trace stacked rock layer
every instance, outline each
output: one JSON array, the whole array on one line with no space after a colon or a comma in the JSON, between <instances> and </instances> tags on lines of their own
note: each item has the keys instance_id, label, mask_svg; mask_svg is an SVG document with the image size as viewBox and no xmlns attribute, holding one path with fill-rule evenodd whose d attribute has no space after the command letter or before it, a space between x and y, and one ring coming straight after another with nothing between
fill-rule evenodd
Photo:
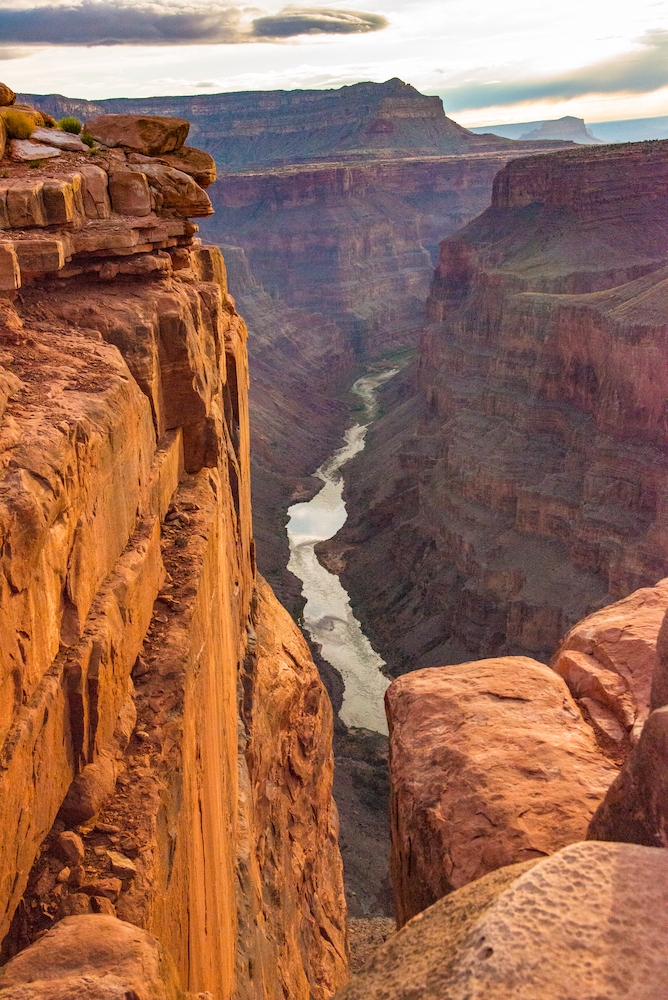
<instances>
[{"instance_id":1,"label":"stacked rock layer","mask_svg":"<svg viewBox=\"0 0 668 1000\"><path fill-rule=\"evenodd\" d=\"M125 147L113 131L118 122L90 121L98 152L64 152L34 168L3 160L6 216L1 245L5 260L0 321L1 479L1 608L0 906L4 961L0 990L17 982L32 963L30 944L60 922L112 919L152 933L186 990L226 996L328 997L345 977L347 950L335 808L331 799L331 711L307 648L269 589L256 580L250 504L246 329L228 292L222 253L193 239L196 227L187 217L211 212L207 196L194 178L162 160L171 157L202 172L207 159L183 147L188 123L160 121L142 121L124 123ZM265 844L265 802L277 787L290 803L274 810L275 850ZM268 770L261 752L266 713L276 742ZM238 878L252 884L253 912L237 907ZM137 930L140 967L155 946ZM267 909L265 901L280 879L283 889ZM237 941L244 941L245 964L237 964ZM47 982L39 995L53 996L57 987ZM130 974L119 958L119 983ZM286 688L280 680L288 670L295 680Z\"/></svg>"}]
</instances>

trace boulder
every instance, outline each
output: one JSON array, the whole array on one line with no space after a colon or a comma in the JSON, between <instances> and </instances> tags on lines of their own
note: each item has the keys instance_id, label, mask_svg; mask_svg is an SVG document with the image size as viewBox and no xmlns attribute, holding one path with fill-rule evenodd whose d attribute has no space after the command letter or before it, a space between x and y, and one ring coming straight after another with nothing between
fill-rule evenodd
<instances>
[{"instance_id":1,"label":"boulder","mask_svg":"<svg viewBox=\"0 0 668 1000\"><path fill-rule=\"evenodd\" d=\"M81 824L95 816L114 792L118 770L116 761L111 754L104 752L99 755L96 761L85 766L82 772L75 777L60 808L59 817L68 824Z\"/></svg>"},{"instance_id":2,"label":"boulder","mask_svg":"<svg viewBox=\"0 0 668 1000\"><path fill-rule=\"evenodd\" d=\"M29 162L48 159L60 156L60 151L52 146L48 146L28 140L11 139L9 144L10 148L10 155L12 159L21 162Z\"/></svg>"},{"instance_id":3,"label":"boulder","mask_svg":"<svg viewBox=\"0 0 668 1000\"><path fill-rule=\"evenodd\" d=\"M157 163L145 163L140 166L134 166L129 169L144 175L159 200L157 208L171 208L183 217L203 217L213 214L213 208L207 194L189 175L172 167Z\"/></svg>"},{"instance_id":4,"label":"boulder","mask_svg":"<svg viewBox=\"0 0 668 1000\"><path fill-rule=\"evenodd\" d=\"M67 862L73 867L80 865L83 861L84 857L84 848L82 839L75 831L64 831L58 836L56 844L60 857Z\"/></svg>"},{"instance_id":5,"label":"boulder","mask_svg":"<svg viewBox=\"0 0 668 1000\"><path fill-rule=\"evenodd\" d=\"M37 126L32 134L32 140L46 144L62 150L87 153L89 152L89 147L85 144L76 136L59 129L42 127Z\"/></svg>"},{"instance_id":6,"label":"boulder","mask_svg":"<svg viewBox=\"0 0 668 1000\"><path fill-rule=\"evenodd\" d=\"M176 152L164 155L160 158L166 164L189 175L203 188L207 187L216 180L216 162L210 154L202 150L188 146L184 146Z\"/></svg>"},{"instance_id":7,"label":"boulder","mask_svg":"<svg viewBox=\"0 0 668 1000\"><path fill-rule=\"evenodd\" d=\"M390 728L391 826L391 863L398 926L442 896L495 869L545 855L584 838L591 817L618 771L597 747L591 728L585 723L563 680L545 665L524 657L504 657L416 671L394 681L386 693L386 709Z\"/></svg>"},{"instance_id":8,"label":"boulder","mask_svg":"<svg viewBox=\"0 0 668 1000\"><path fill-rule=\"evenodd\" d=\"M144 930L103 913L66 917L40 939L10 960L0 971L0 1000L79 1000L182 1000L183 996L173 965L156 938Z\"/></svg>"},{"instance_id":9,"label":"boulder","mask_svg":"<svg viewBox=\"0 0 668 1000\"><path fill-rule=\"evenodd\" d=\"M0 106L9 106L14 104L16 100L16 93L4 83L0 83Z\"/></svg>"},{"instance_id":10,"label":"boulder","mask_svg":"<svg viewBox=\"0 0 668 1000\"><path fill-rule=\"evenodd\" d=\"M91 164L83 166L80 170L83 180L83 194L85 215L90 219L108 219L111 211L108 189L108 173L100 167Z\"/></svg>"},{"instance_id":11,"label":"boulder","mask_svg":"<svg viewBox=\"0 0 668 1000\"><path fill-rule=\"evenodd\" d=\"M335 1000L524 1000L665 1000L668 994L664 970L668 956L668 852L627 844L577 843L533 865L501 869L437 902L382 945L359 974L335 995Z\"/></svg>"},{"instance_id":12,"label":"boulder","mask_svg":"<svg viewBox=\"0 0 668 1000\"><path fill-rule=\"evenodd\" d=\"M139 217L151 214L151 195L146 177L143 172L134 172L128 169L113 170L109 175L108 188L112 207L115 212L124 215Z\"/></svg>"},{"instance_id":13,"label":"boulder","mask_svg":"<svg viewBox=\"0 0 668 1000\"><path fill-rule=\"evenodd\" d=\"M587 838L592 840L625 842L655 847L668 847L668 706L652 713L645 724L636 747L632 751L619 775L612 784L590 823Z\"/></svg>"},{"instance_id":14,"label":"boulder","mask_svg":"<svg viewBox=\"0 0 668 1000\"><path fill-rule=\"evenodd\" d=\"M668 578L660 581L654 587L637 590L629 596L590 615L570 630L559 645L551 662L553 669L564 678L576 700L588 699L584 705L594 726L620 744L628 738L635 745L650 710L650 695L653 674L657 661L656 651L658 633L668 608Z\"/></svg>"},{"instance_id":15,"label":"boulder","mask_svg":"<svg viewBox=\"0 0 668 1000\"><path fill-rule=\"evenodd\" d=\"M189 122L181 118L144 115L122 114L111 114L97 117L86 122L84 128L94 139L108 147L119 147L150 156L157 156L178 150L183 146L189 130Z\"/></svg>"}]
</instances>

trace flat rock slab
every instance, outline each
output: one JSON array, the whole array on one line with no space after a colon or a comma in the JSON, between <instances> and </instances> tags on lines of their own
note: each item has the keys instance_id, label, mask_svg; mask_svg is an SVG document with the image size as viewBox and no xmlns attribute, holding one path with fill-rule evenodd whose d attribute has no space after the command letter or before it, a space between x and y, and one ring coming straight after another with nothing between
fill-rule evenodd
<instances>
[{"instance_id":1,"label":"flat rock slab","mask_svg":"<svg viewBox=\"0 0 668 1000\"><path fill-rule=\"evenodd\" d=\"M544 856L585 837L589 820L619 771L598 749L592 729L585 723L563 680L545 665L524 657L503 657L445 667L424 669L400 677L387 689L386 702L390 731L392 873L399 926L442 896L502 866Z\"/></svg>"},{"instance_id":2,"label":"flat rock slab","mask_svg":"<svg viewBox=\"0 0 668 1000\"><path fill-rule=\"evenodd\" d=\"M501 869L443 899L415 918L377 950L360 974L334 996L337 1000L519 1000L667 1000L668 992L665 970L668 957L668 851L634 845L590 842L571 845L538 863Z\"/></svg>"},{"instance_id":3,"label":"flat rock slab","mask_svg":"<svg viewBox=\"0 0 668 1000\"><path fill-rule=\"evenodd\" d=\"M101 115L86 122L85 129L93 138L109 147L119 147L149 156L155 156L176 151L183 146L189 130L189 122L184 119L171 117L124 114Z\"/></svg>"},{"instance_id":4,"label":"flat rock slab","mask_svg":"<svg viewBox=\"0 0 668 1000\"><path fill-rule=\"evenodd\" d=\"M56 128L36 127L32 135L32 139L56 148L74 152L88 152L90 148L75 135Z\"/></svg>"},{"instance_id":5,"label":"flat rock slab","mask_svg":"<svg viewBox=\"0 0 668 1000\"><path fill-rule=\"evenodd\" d=\"M11 139L10 144L10 155L13 160L24 162L28 162L47 159L60 156L60 151L52 146L33 142L30 140Z\"/></svg>"}]
</instances>

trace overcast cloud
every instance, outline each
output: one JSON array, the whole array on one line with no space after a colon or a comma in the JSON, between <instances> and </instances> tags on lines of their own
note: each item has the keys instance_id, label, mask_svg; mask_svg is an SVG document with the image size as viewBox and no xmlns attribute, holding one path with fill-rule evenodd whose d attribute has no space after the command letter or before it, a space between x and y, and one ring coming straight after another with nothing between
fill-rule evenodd
<instances>
[{"instance_id":1,"label":"overcast cloud","mask_svg":"<svg viewBox=\"0 0 668 1000\"><path fill-rule=\"evenodd\" d=\"M0 59L9 59L2 74L6 83L22 93L57 93L93 99L229 91L336 87L364 80L381 81L398 76L427 94L440 94L448 111L465 126L575 115L594 121L668 114L668 0L559 0L558 4L539 4L534 0L397 0L300 0L253 0L0 0ZM348 9L353 2L363 6L362 11Z\"/></svg>"},{"instance_id":2,"label":"overcast cloud","mask_svg":"<svg viewBox=\"0 0 668 1000\"><path fill-rule=\"evenodd\" d=\"M496 105L515 105L527 100L568 99L591 94L624 93L638 94L652 92L668 85L668 30L654 30L648 32L639 40L641 48L623 55L568 72L547 77L535 76L514 81L483 83L469 83L444 90L442 94L446 107L452 111L480 108Z\"/></svg>"},{"instance_id":3,"label":"overcast cloud","mask_svg":"<svg viewBox=\"0 0 668 1000\"><path fill-rule=\"evenodd\" d=\"M229 7L218 4L167 2L156 0L134 4L118 0L86 0L78 4L51 5L28 8L0 8L0 44L110 45L125 44L234 44L283 39L303 35L364 33L381 29L389 23L383 16L356 11L321 8L287 8L276 14L257 17L257 9Z\"/></svg>"}]
</instances>

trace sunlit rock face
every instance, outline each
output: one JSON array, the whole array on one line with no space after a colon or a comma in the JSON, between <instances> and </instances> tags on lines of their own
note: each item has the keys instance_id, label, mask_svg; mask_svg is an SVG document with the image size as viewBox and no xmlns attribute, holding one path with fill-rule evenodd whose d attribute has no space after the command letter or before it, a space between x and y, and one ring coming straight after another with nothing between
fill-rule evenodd
<instances>
[{"instance_id":1,"label":"sunlit rock face","mask_svg":"<svg viewBox=\"0 0 668 1000\"><path fill-rule=\"evenodd\" d=\"M492 207L442 245L428 304L418 363L404 375L403 393L388 388L387 414L370 433L367 450L350 467L349 519L336 548L345 566L342 577L371 639L395 672L509 652L547 660L565 632L588 613L664 577L668 544L665 528L666 271L665 225L668 212L664 195L668 164L668 143L583 148L513 161L495 178Z\"/></svg>"},{"instance_id":2,"label":"sunlit rock face","mask_svg":"<svg viewBox=\"0 0 668 1000\"><path fill-rule=\"evenodd\" d=\"M94 153L63 149L38 168L3 160L0 208L6 215L0 263L0 531L1 738L0 778L0 907L3 962L17 954L8 983L17 988L60 952L74 985L91 970L116 976L113 995L204 994L256 996L252 970L267 969L264 997L326 998L346 979L347 945L335 808L332 801L331 712L310 654L268 587L257 580L251 527L247 331L228 290L220 248L203 246L189 217L210 214L211 204L195 177L156 157L138 153L107 132ZM160 119L150 138L178 159L188 124ZM254 903L237 897L239 874L252 851ZM266 803L277 792L271 818L278 850L262 854ZM80 971L70 932L64 917L83 928ZM100 947L89 927L110 920L116 930ZM203 171L207 158L181 153L181 166ZM55 973L44 995L68 989ZM121 940L139 945L135 964ZM246 964L237 965L237 943L243 940ZM252 937L263 918L273 931Z\"/></svg>"},{"instance_id":3,"label":"sunlit rock face","mask_svg":"<svg viewBox=\"0 0 668 1000\"><path fill-rule=\"evenodd\" d=\"M496 869L551 854L570 843L584 839L590 819L618 771L597 746L592 729L585 723L563 680L547 666L525 657L502 657L412 672L394 681L386 695L390 740L392 871L398 927L444 895Z\"/></svg>"}]
</instances>

